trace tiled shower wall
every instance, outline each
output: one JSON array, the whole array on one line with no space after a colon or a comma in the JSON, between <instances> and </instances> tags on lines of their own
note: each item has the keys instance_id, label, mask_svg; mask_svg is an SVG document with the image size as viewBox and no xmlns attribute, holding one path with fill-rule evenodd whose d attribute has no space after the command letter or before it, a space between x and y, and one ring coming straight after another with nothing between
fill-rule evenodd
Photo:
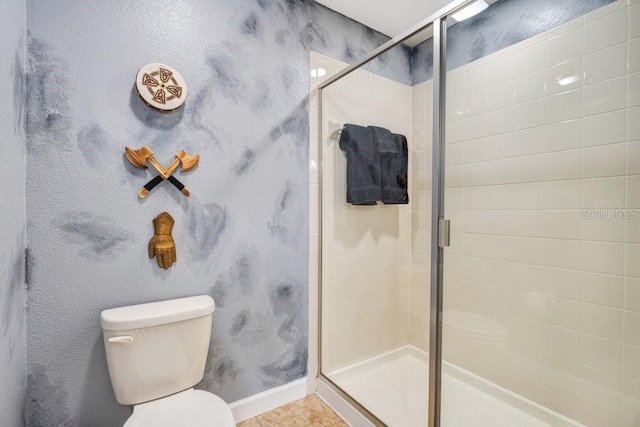
<instances>
[{"instance_id":1,"label":"tiled shower wall","mask_svg":"<svg viewBox=\"0 0 640 427\"><path fill-rule=\"evenodd\" d=\"M428 351L429 343L430 262L431 258L430 245L431 214L432 148L433 98L433 84L432 79L412 87L412 131L411 162L412 166L411 181L411 218L412 248L411 279L410 344L424 351Z\"/></svg>"},{"instance_id":2,"label":"tiled shower wall","mask_svg":"<svg viewBox=\"0 0 640 427\"><path fill-rule=\"evenodd\" d=\"M640 3L636 0L620 1L448 73L447 95L446 216L452 220L452 243L445 258L445 359L557 412L590 425L637 425L640 416L640 217L640 171Z\"/></svg>"},{"instance_id":3,"label":"tiled shower wall","mask_svg":"<svg viewBox=\"0 0 640 427\"><path fill-rule=\"evenodd\" d=\"M380 205L369 207L358 207L346 203L346 159L338 144L339 138L324 138L323 148L323 264L323 359L325 373L407 344L409 340L409 329L411 238L411 205ZM358 70L325 90L323 96L324 135L329 135L329 122L382 126L408 137L410 146L411 112L411 87L363 70ZM310 196L311 266L317 265L317 222L318 218L317 131L317 113L311 100L311 191ZM312 52L311 70L324 69L328 76L343 68L346 64ZM311 296L317 292L317 272L310 267ZM311 81L312 94L322 76ZM311 334L317 331L313 316L310 320ZM318 313L311 307L311 317Z\"/></svg>"}]
</instances>

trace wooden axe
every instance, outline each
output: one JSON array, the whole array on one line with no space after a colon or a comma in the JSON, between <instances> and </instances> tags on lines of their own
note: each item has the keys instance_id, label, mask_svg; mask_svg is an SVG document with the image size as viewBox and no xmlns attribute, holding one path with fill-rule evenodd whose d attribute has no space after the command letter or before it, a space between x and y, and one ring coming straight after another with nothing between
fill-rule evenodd
<instances>
[{"instance_id":1,"label":"wooden axe","mask_svg":"<svg viewBox=\"0 0 640 427\"><path fill-rule=\"evenodd\" d=\"M180 150L175 156L176 156L172 163L167 167L166 172L170 176L181 163L182 165L181 169L184 173L190 171L198 165L199 161L199 155L190 156L184 150ZM140 198L145 198L152 189L165 179L162 175L158 175L151 180L140 190L138 194Z\"/></svg>"},{"instance_id":2,"label":"wooden axe","mask_svg":"<svg viewBox=\"0 0 640 427\"><path fill-rule=\"evenodd\" d=\"M125 147L125 154L130 163L136 167L144 169L148 169L147 160L154 167L163 178L168 180L177 188L182 192L185 197L189 197L190 193L186 187L177 179L168 173L157 161L153 156L153 151L146 145L137 150L132 149L128 147Z\"/></svg>"}]
</instances>

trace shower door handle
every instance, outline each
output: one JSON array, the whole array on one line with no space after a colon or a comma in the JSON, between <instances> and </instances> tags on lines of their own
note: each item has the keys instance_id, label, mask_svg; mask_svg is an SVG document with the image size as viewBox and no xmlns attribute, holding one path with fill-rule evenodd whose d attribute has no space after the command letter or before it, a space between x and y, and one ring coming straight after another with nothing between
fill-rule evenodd
<instances>
[{"instance_id":1,"label":"shower door handle","mask_svg":"<svg viewBox=\"0 0 640 427\"><path fill-rule=\"evenodd\" d=\"M450 220L446 219L439 219L438 242L438 246L441 248L450 247Z\"/></svg>"}]
</instances>

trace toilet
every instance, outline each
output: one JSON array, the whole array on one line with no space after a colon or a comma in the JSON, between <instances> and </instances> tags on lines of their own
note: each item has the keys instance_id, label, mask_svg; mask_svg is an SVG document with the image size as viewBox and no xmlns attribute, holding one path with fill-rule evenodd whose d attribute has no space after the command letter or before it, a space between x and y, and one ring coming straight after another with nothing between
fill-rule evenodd
<instances>
[{"instance_id":1,"label":"toilet","mask_svg":"<svg viewBox=\"0 0 640 427\"><path fill-rule=\"evenodd\" d=\"M133 412L124 427L170 427L179 426L202 427L231 427L236 425L230 407L219 397L206 391L193 389L203 378L210 340L213 314L215 307L213 299L207 295L190 297L104 310L100 315L109 374L116 399L121 405L133 405Z\"/></svg>"}]
</instances>

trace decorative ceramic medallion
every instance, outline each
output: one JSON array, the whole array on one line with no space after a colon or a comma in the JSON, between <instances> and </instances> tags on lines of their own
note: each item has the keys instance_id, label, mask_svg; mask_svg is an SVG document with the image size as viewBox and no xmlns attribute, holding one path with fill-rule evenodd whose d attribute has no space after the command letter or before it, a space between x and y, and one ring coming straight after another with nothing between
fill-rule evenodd
<instances>
[{"instance_id":1,"label":"decorative ceramic medallion","mask_svg":"<svg viewBox=\"0 0 640 427\"><path fill-rule=\"evenodd\" d=\"M139 94L143 101L149 106L161 112L168 112L173 111L181 107L185 100L187 93L186 82L177 70L165 64L157 63L151 63L141 68L138 73L136 79L136 87Z\"/></svg>"}]
</instances>

